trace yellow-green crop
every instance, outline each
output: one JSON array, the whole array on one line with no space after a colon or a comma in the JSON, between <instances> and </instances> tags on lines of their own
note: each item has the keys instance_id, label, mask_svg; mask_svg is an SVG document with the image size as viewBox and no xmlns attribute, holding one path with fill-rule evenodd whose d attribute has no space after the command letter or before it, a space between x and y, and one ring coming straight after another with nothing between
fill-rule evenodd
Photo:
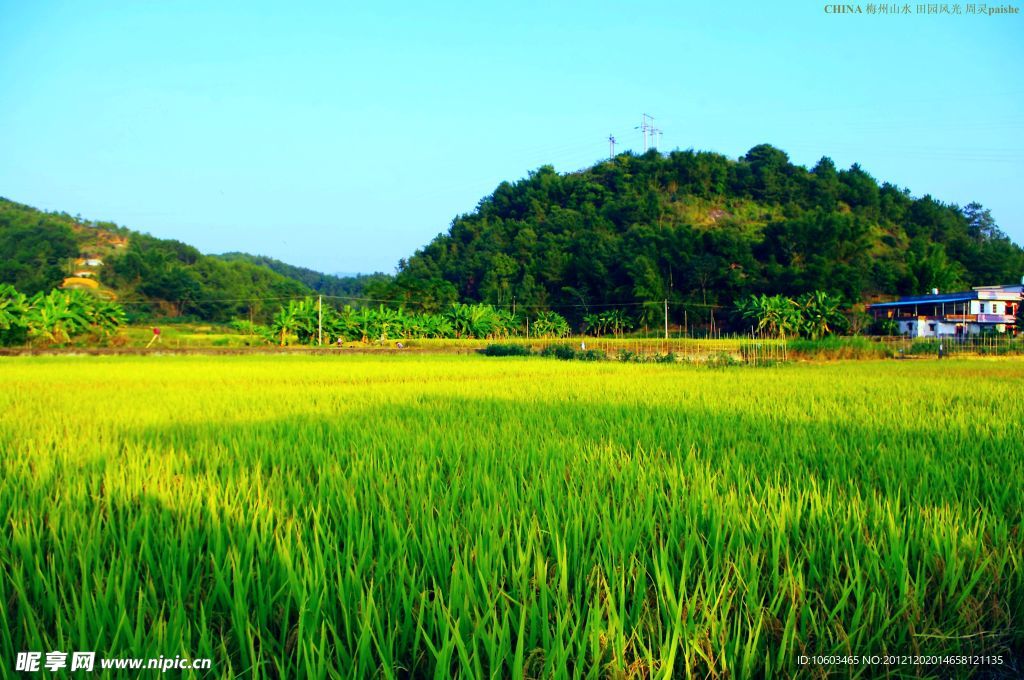
<instances>
[{"instance_id":1,"label":"yellow-green crop","mask_svg":"<svg viewBox=\"0 0 1024 680\"><path fill-rule=\"evenodd\" d=\"M799 666L799 655L944 654L987 653L1019 665L1024 639L1024 538L1021 534L1024 360L870 362L732 369L460 356L236 357L45 357L0 359L0 666L11 676L16 651L95 650L101 657L212 657L211 677L270 678L427 677L704 677L879 676L880 666ZM962 676L977 667L891 666L891 675Z\"/></svg>"}]
</instances>

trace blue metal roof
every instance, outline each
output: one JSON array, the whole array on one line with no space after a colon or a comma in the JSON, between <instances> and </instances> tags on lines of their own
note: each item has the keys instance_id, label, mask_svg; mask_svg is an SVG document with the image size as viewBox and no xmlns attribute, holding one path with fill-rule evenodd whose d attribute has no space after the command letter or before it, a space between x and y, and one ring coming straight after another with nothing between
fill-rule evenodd
<instances>
[{"instance_id":1,"label":"blue metal roof","mask_svg":"<svg viewBox=\"0 0 1024 680\"><path fill-rule=\"evenodd\" d=\"M893 302L879 303L871 304L870 307L889 307L904 306L918 304L939 304L964 302L979 299L978 291L955 292L954 293L903 297L898 300Z\"/></svg>"}]
</instances>

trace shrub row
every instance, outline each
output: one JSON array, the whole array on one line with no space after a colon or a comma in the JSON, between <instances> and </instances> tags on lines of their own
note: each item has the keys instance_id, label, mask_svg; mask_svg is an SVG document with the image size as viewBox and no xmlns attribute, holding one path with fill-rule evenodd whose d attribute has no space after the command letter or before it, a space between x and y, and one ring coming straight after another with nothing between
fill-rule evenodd
<instances>
[{"instance_id":1,"label":"shrub row","mask_svg":"<svg viewBox=\"0 0 1024 680\"><path fill-rule=\"evenodd\" d=\"M565 344L551 345L536 353L528 346L519 344L490 344L480 352L484 355L494 357L521 356L531 356L552 357L563 360L597 361L604 360L608 358L604 351L597 349L577 349Z\"/></svg>"}]
</instances>

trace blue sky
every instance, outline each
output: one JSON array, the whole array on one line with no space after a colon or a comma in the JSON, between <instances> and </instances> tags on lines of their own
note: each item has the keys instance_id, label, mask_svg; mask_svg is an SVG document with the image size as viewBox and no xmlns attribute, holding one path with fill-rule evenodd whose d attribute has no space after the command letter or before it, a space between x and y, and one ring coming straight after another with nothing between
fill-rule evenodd
<instances>
[{"instance_id":1,"label":"blue sky","mask_svg":"<svg viewBox=\"0 0 1024 680\"><path fill-rule=\"evenodd\" d=\"M736 157L760 142L775 144L805 166L828 154L843 168L857 161L873 176L950 203L980 201L1017 242L1024 242L1024 206L1020 198L1024 166L1024 16L829 15L823 2L466 3L237 2L30 2L0 0L0 195L41 208L102 219L194 244L205 252L243 250L330 272L393 271L397 262L441 232L505 179L513 180L548 162L561 172L585 167L607 155L607 135L614 132L620 150L641 148L640 113L650 112L664 131L661 149L708 149Z\"/></svg>"}]
</instances>

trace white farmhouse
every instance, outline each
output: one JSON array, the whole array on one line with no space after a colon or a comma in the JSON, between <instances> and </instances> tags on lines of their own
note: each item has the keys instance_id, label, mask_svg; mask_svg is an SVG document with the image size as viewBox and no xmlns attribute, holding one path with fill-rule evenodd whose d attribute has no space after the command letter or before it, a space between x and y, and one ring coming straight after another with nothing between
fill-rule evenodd
<instances>
[{"instance_id":1,"label":"white farmhouse","mask_svg":"<svg viewBox=\"0 0 1024 680\"><path fill-rule=\"evenodd\" d=\"M977 287L969 291L945 293L933 289L930 295L903 297L893 302L871 304L869 310L875 319L891 319L898 325L898 333L912 337L932 337L977 335L984 331L1005 332L1014 328L1017 313L1022 301L1023 284Z\"/></svg>"}]
</instances>

